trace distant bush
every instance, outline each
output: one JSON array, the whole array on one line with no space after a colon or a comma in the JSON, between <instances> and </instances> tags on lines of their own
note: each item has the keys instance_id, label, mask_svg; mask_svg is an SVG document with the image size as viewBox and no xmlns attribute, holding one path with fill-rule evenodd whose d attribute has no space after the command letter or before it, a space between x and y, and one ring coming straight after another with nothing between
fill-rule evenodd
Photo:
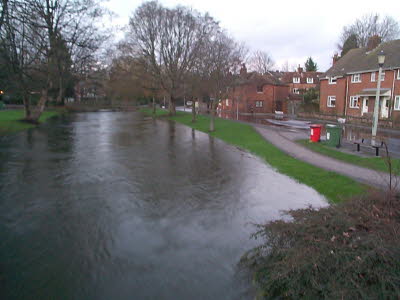
<instances>
[{"instance_id":1,"label":"distant bush","mask_svg":"<svg viewBox=\"0 0 400 300\"><path fill-rule=\"evenodd\" d=\"M262 245L248 252L240 262L254 271L256 281L261 289L264 299L400 299L400 196L374 192L369 195L352 199L346 202L317 210L311 208L299 210L289 211L292 221L277 220L264 225L259 225L254 237L262 240Z\"/></svg>"}]
</instances>

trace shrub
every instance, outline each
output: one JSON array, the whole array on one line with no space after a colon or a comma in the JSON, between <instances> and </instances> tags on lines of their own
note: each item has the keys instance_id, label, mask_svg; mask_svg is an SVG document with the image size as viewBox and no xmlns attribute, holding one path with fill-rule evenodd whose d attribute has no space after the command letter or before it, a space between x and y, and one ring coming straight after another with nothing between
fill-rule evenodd
<instances>
[{"instance_id":1,"label":"shrub","mask_svg":"<svg viewBox=\"0 0 400 300\"><path fill-rule=\"evenodd\" d=\"M311 208L287 212L292 217L291 221L277 220L264 225L259 225L254 237L262 239L262 244L248 252L241 261L245 266L250 267L265 299L400 299L400 200L398 195L371 192L368 196L361 196L340 204L317 210Z\"/></svg>"}]
</instances>

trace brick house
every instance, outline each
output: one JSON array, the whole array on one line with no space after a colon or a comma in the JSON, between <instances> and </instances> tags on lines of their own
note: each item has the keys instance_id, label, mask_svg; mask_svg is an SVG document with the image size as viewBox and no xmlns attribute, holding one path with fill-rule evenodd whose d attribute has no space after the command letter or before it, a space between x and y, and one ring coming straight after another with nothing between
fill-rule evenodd
<instances>
[{"instance_id":1,"label":"brick house","mask_svg":"<svg viewBox=\"0 0 400 300\"><path fill-rule=\"evenodd\" d=\"M379 117L382 119L391 119L396 121L400 121L400 40L395 40L376 45L369 43L369 47L353 49L351 50L338 60L334 58L333 66L320 79L320 112L327 114L345 116L367 117L371 118L374 109L377 86L378 68L377 55L382 49L386 56L381 81L380 106Z\"/></svg>"},{"instance_id":2,"label":"brick house","mask_svg":"<svg viewBox=\"0 0 400 300\"><path fill-rule=\"evenodd\" d=\"M290 96L294 99L299 98L298 96L303 94L307 90L311 88L319 88L319 78L324 72L313 72L315 71L309 72L305 71L299 66L295 72L284 72L281 78L281 82L288 85L290 89Z\"/></svg>"},{"instance_id":3,"label":"brick house","mask_svg":"<svg viewBox=\"0 0 400 300\"><path fill-rule=\"evenodd\" d=\"M238 111L240 113L273 113L276 111L280 111L287 112L287 101L289 93L289 86L281 83L281 82L278 78L271 74L266 74L262 75L255 72L247 73L246 67L244 65L241 71L233 86L229 88L229 91L227 99L223 100L220 105L223 111L230 112Z\"/></svg>"}]
</instances>

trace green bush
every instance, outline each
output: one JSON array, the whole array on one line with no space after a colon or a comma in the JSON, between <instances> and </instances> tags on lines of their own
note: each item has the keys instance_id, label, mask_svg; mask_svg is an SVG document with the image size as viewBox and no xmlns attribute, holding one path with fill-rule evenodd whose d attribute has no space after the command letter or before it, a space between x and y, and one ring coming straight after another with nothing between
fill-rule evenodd
<instances>
[{"instance_id":1,"label":"green bush","mask_svg":"<svg viewBox=\"0 0 400 300\"><path fill-rule=\"evenodd\" d=\"M253 271L264 299L400 299L400 197L390 194L379 194L375 192L367 196L354 198L346 202L317 210L311 208L287 212L293 219L289 221L282 220L274 221L264 225L259 225L254 237L262 240L262 244L250 251L240 261Z\"/></svg>"}]
</instances>

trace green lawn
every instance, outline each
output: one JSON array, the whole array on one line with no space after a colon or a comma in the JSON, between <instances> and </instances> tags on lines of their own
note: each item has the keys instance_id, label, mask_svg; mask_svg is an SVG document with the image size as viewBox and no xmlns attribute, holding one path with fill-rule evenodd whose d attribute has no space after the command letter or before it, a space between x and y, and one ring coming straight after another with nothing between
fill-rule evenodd
<instances>
[{"instance_id":1,"label":"green lawn","mask_svg":"<svg viewBox=\"0 0 400 300\"><path fill-rule=\"evenodd\" d=\"M0 135L3 135L13 133L35 127L35 125L19 121L24 118L24 110L2 110L0 113ZM41 116L39 122L44 122L49 119L60 114L60 111L45 111Z\"/></svg>"},{"instance_id":2,"label":"green lawn","mask_svg":"<svg viewBox=\"0 0 400 300\"><path fill-rule=\"evenodd\" d=\"M320 143L311 143L306 140L299 140L298 143L314 151L333 158L349 163L363 167L368 168L379 171L388 172L388 168L386 163L384 159L380 157L359 157L361 156L341 152L336 149ZM398 171L400 164L400 159L392 159L393 165Z\"/></svg>"},{"instance_id":3,"label":"green lawn","mask_svg":"<svg viewBox=\"0 0 400 300\"><path fill-rule=\"evenodd\" d=\"M198 115L196 124L191 122L192 115L189 113L178 112L177 115L169 118L170 119L188 126L200 131L205 132L226 142L248 151L264 159L267 163L276 168L279 172L287 175L313 188L323 195L332 202L339 202L348 197L365 192L367 187L358 183L350 178L331 172L322 169L296 159L284 153L267 141L249 125L218 118L215 119L215 124L216 132L208 133L209 125L209 116ZM148 109L140 110L148 115L152 111ZM160 116L168 113L164 111Z\"/></svg>"}]
</instances>

